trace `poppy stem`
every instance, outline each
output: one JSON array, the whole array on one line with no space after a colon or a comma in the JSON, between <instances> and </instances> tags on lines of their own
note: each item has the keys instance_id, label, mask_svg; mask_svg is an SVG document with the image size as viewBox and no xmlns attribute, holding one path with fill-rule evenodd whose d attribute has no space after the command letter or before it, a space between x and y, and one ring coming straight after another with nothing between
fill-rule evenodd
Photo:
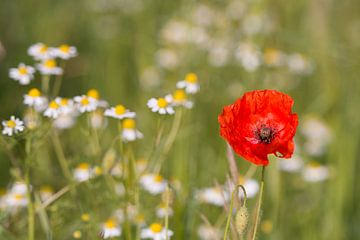
<instances>
[{"instance_id":1,"label":"poppy stem","mask_svg":"<svg viewBox=\"0 0 360 240\"><path fill-rule=\"evenodd\" d=\"M252 238L250 239L255 240L256 238L257 228L258 228L260 216L261 207L262 203L262 199L264 187L265 167L266 168L264 165L262 168L261 178L261 182L260 189L259 198L256 211L255 220L254 231L253 229Z\"/></svg>"}]
</instances>

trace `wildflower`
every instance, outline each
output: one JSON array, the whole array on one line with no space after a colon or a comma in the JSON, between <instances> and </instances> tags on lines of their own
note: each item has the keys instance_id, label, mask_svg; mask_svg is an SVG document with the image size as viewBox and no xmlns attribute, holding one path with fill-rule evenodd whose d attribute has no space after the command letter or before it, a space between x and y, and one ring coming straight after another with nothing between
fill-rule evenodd
<instances>
[{"instance_id":1,"label":"wildflower","mask_svg":"<svg viewBox=\"0 0 360 240\"><path fill-rule=\"evenodd\" d=\"M20 132L24 131L25 127L24 126L24 122L14 116L11 116L9 120L2 121L3 129L2 134L5 135L11 136Z\"/></svg>"},{"instance_id":2,"label":"wildflower","mask_svg":"<svg viewBox=\"0 0 360 240\"><path fill-rule=\"evenodd\" d=\"M156 53L156 60L159 66L166 69L170 69L170 70L175 68L179 65L180 59L178 53L173 50L164 48L163 49L159 49Z\"/></svg>"},{"instance_id":3,"label":"wildflower","mask_svg":"<svg viewBox=\"0 0 360 240\"><path fill-rule=\"evenodd\" d=\"M92 112L90 116L90 126L95 129L99 129L104 128L107 126L107 120L104 116L103 111L99 110L96 110Z\"/></svg>"},{"instance_id":4,"label":"wildflower","mask_svg":"<svg viewBox=\"0 0 360 240\"><path fill-rule=\"evenodd\" d=\"M15 208L22 207L26 207L28 202L25 193L18 193L12 192L8 194L7 194L4 200L6 206L10 208L10 209Z\"/></svg>"},{"instance_id":5,"label":"wildflower","mask_svg":"<svg viewBox=\"0 0 360 240\"><path fill-rule=\"evenodd\" d=\"M77 230L73 232L73 238L78 239L80 239L82 236L82 232L78 230Z\"/></svg>"},{"instance_id":6,"label":"wildflower","mask_svg":"<svg viewBox=\"0 0 360 240\"><path fill-rule=\"evenodd\" d=\"M145 226L145 216L142 214L137 214L134 218L134 223L137 225L142 227Z\"/></svg>"},{"instance_id":7,"label":"wildflower","mask_svg":"<svg viewBox=\"0 0 360 240\"><path fill-rule=\"evenodd\" d=\"M224 205L229 199L229 194L220 187L218 186L215 187L207 188L199 190L196 195L198 200L199 200L202 202L212 204L216 206L224 206Z\"/></svg>"},{"instance_id":8,"label":"wildflower","mask_svg":"<svg viewBox=\"0 0 360 240\"><path fill-rule=\"evenodd\" d=\"M41 201L43 202L49 199L54 193L54 191L52 187L47 185L41 187L39 192Z\"/></svg>"},{"instance_id":9,"label":"wildflower","mask_svg":"<svg viewBox=\"0 0 360 240\"><path fill-rule=\"evenodd\" d=\"M89 180L92 176L92 170L89 164L87 163L80 163L74 170L73 174L76 181L81 182Z\"/></svg>"},{"instance_id":10,"label":"wildflower","mask_svg":"<svg viewBox=\"0 0 360 240\"><path fill-rule=\"evenodd\" d=\"M38 112L40 112L46 109L48 102L47 98L43 96L42 95L40 91L36 88L31 88L28 93L24 95L24 104L30 107L32 107Z\"/></svg>"},{"instance_id":11,"label":"wildflower","mask_svg":"<svg viewBox=\"0 0 360 240\"><path fill-rule=\"evenodd\" d=\"M269 162L268 158L268 154L274 154L279 157L286 158L290 158L294 151L294 145L293 138L295 134L298 123L298 119L297 115L291 112L293 101L291 97L283 93L273 90L256 90L258 91L247 92L233 104L224 107L223 111L218 118L220 125L220 133L222 137L226 139L233 148L235 152L254 164L267 166Z\"/></svg>"},{"instance_id":12,"label":"wildflower","mask_svg":"<svg viewBox=\"0 0 360 240\"><path fill-rule=\"evenodd\" d=\"M301 54L297 53L295 53L288 56L288 67L290 72L295 74L302 75L308 75L312 73L314 69L314 67L312 63Z\"/></svg>"},{"instance_id":13,"label":"wildflower","mask_svg":"<svg viewBox=\"0 0 360 240\"><path fill-rule=\"evenodd\" d=\"M184 107L189 109L193 107L193 102L189 101L185 92L183 89L176 89L172 95L173 101L173 105L176 106L184 106Z\"/></svg>"},{"instance_id":14,"label":"wildflower","mask_svg":"<svg viewBox=\"0 0 360 240\"><path fill-rule=\"evenodd\" d=\"M136 128L136 123L134 119L126 119L121 123L122 131L121 136L124 142L129 142L137 140L135 139L139 139L143 138L143 134L139 131Z\"/></svg>"},{"instance_id":15,"label":"wildflower","mask_svg":"<svg viewBox=\"0 0 360 240\"><path fill-rule=\"evenodd\" d=\"M173 234L173 232L172 231L168 229L169 230L164 229L162 225L158 223L154 223L149 226L149 227L142 230L141 233L141 237L142 239L146 239L161 240L170 239Z\"/></svg>"},{"instance_id":16,"label":"wildflower","mask_svg":"<svg viewBox=\"0 0 360 240\"><path fill-rule=\"evenodd\" d=\"M254 45L249 43L241 43L236 52L235 55L236 58L246 71L250 72L254 72L261 64L261 54L257 46Z\"/></svg>"},{"instance_id":17,"label":"wildflower","mask_svg":"<svg viewBox=\"0 0 360 240\"><path fill-rule=\"evenodd\" d=\"M185 79L181 81L180 81L176 84L177 88L181 88L180 89L184 88L186 92L186 93L190 94L194 94L198 92L200 90L200 86L198 82L198 78L196 74L194 73L188 73L185 77Z\"/></svg>"},{"instance_id":18,"label":"wildflower","mask_svg":"<svg viewBox=\"0 0 360 240\"><path fill-rule=\"evenodd\" d=\"M24 115L24 121L25 127L31 130L36 128L40 126L41 124L41 116L39 116L39 114L34 113L32 109L26 109Z\"/></svg>"},{"instance_id":19,"label":"wildflower","mask_svg":"<svg viewBox=\"0 0 360 240\"><path fill-rule=\"evenodd\" d=\"M311 162L305 166L302 173L303 179L308 182L320 182L325 180L328 179L329 175L329 171L328 167L322 165L316 162Z\"/></svg>"},{"instance_id":20,"label":"wildflower","mask_svg":"<svg viewBox=\"0 0 360 240\"><path fill-rule=\"evenodd\" d=\"M222 232L218 228L208 225L203 224L199 226L197 233L200 239L203 240L216 240L221 239L222 235Z\"/></svg>"},{"instance_id":21,"label":"wildflower","mask_svg":"<svg viewBox=\"0 0 360 240\"><path fill-rule=\"evenodd\" d=\"M104 108L108 107L108 103L105 101L100 99L100 94L98 90L94 89L90 89L89 91L88 89L87 96L88 98L93 100L96 101L97 105L100 107L106 107Z\"/></svg>"},{"instance_id":22,"label":"wildflower","mask_svg":"<svg viewBox=\"0 0 360 240\"><path fill-rule=\"evenodd\" d=\"M85 95L81 95L83 96L78 96L74 97L74 100L76 104L77 109L82 113L86 112L90 112L94 111L97 107L98 105L98 101L92 97L89 97Z\"/></svg>"},{"instance_id":23,"label":"wildflower","mask_svg":"<svg viewBox=\"0 0 360 240\"><path fill-rule=\"evenodd\" d=\"M153 195L156 195L162 193L166 190L167 186L167 182L161 175L155 174L144 174L140 179L140 183L143 188L144 189Z\"/></svg>"},{"instance_id":24,"label":"wildflower","mask_svg":"<svg viewBox=\"0 0 360 240\"><path fill-rule=\"evenodd\" d=\"M138 174L141 175L146 170L148 165L148 161L145 159L138 159L135 164L135 167Z\"/></svg>"},{"instance_id":25,"label":"wildflower","mask_svg":"<svg viewBox=\"0 0 360 240\"><path fill-rule=\"evenodd\" d=\"M55 119L58 118L61 112L60 111L60 105L54 100L50 102L47 109L45 110L44 115L44 116Z\"/></svg>"},{"instance_id":26,"label":"wildflower","mask_svg":"<svg viewBox=\"0 0 360 240\"><path fill-rule=\"evenodd\" d=\"M74 46L70 46L66 44L61 44L57 49L56 47L53 51L53 57L57 57L62 59L67 60L69 59L77 56L77 50Z\"/></svg>"},{"instance_id":27,"label":"wildflower","mask_svg":"<svg viewBox=\"0 0 360 240\"><path fill-rule=\"evenodd\" d=\"M53 53L53 49L48 47L48 46L42 43L37 43L29 47L28 52L29 55L33 57L34 57L35 60L45 60L51 58L52 58Z\"/></svg>"},{"instance_id":28,"label":"wildflower","mask_svg":"<svg viewBox=\"0 0 360 240\"><path fill-rule=\"evenodd\" d=\"M22 85L26 85L30 83L30 82L34 77L35 70L34 68L30 66L26 66L24 63L20 63L17 68L11 68L9 71L9 77L15 80L16 81L20 81L18 82Z\"/></svg>"},{"instance_id":29,"label":"wildflower","mask_svg":"<svg viewBox=\"0 0 360 240\"><path fill-rule=\"evenodd\" d=\"M102 231L102 235L104 239L110 238L117 237L121 235L121 229L118 225L116 221L113 219L109 219L103 224Z\"/></svg>"},{"instance_id":30,"label":"wildflower","mask_svg":"<svg viewBox=\"0 0 360 240\"><path fill-rule=\"evenodd\" d=\"M46 75L60 75L63 73L63 69L57 66L57 64L55 60L53 59L47 59L38 64L37 63L37 67L41 74Z\"/></svg>"},{"instance_id":31,"label":"wildflower","mask_svg":"<svg viewBox=\"0 0 360 240\"><path fill-rule=\"evenodd\" d=\"M62 113L60 116L53 121L53 126L57 129L68 129L75 125L76 120L75 113L70 113L66 114Z\"/></svg>"},{"instance_id":32,"label":"wildflower","mask_svg":"<svg viewBox=\"0 0 360 240\"><path fill-rule=\"evenodd\" d=\"M84 222L89 222L91 218L89 214L87 213L85 213L81 215L81 220Z\"/></svg>"},{"instance_id":33,"label":"wildflower","mask_svg":"<svg viewBox=\"0 0 360 240\"><path fill-rule=\"evenodd\" d=\"M175 112L173 108L172 103L173 99L171 95L168 95L163 98L157 98L159 99L153 98L152 98L147 102L147 106L153 111L151 112L157 112L160 114L174 114Z\"/></svg>"},{"instance_id":34,"label":"wildflower","mask_svg":"<svg viewBox=\"0 0 360 240\"><path fill-rule=\"evenodd\" d=\"M165 218L167 216L172 216L173 214L173 209L169 206L166 205L166 203L162 203L157 207L156 212L156 216L159 218Z\"/></svg>"},{"instance_id":35,"label":"wildflower","mask_svg":"<svg viewBox=\"0 0 360 240\"><path fill-rule=\"evenodd\" d=\"M297 172L302 169L303 165L303 161L300 156L295 154L292 158L288 160L282 159L279 160L279 166L280 170L287 172Z\"/></svg>"},{"instance_id":36,"label":"wildflower","mask_svg":"<svg viewBox=\"0 0 360 240\"><path fill-rule=\"evenodd\" d=\"M60 109L61 114L66 114L73 113L74 111L74 103L72 99L64 98L60 97L56 97L55 100L55 101L58 105Z\"/></svg>"},{"instance_id":37,"label":"wildflower","mask_svg":"<svg viewBox=\"0 0 360 240\"><path fill-rule=\"evenodd\" d=\"M285 64L286 59L286 55L281 51L277 49L273 48L267 48L266 50L265 48L264 57L263 55L264 62L267 66L272 67L279 67Z\"/></svg>"},{"instance_id":38,"label":"wildflower","mask_svg":"<svg viewBox=\"0 0 360 240\"><path fill-rule=\"evenodd\" d=\"M131 112L122 105L120 104L113 107L109 108L111 109L106 109L104 113L105 116L107 116L119 119L130 118L134 118L136 117L136 113L135 112Z\"/></svg>"}]
</instances>

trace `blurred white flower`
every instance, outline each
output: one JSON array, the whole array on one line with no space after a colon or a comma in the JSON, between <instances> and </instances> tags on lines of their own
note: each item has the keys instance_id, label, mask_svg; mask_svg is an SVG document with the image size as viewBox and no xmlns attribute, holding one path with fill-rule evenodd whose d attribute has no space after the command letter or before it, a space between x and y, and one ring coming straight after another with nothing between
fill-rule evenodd
<instances>
[{"instance_id":1,"label":"blurred white flower","mask_svg":"<svg viewBox=\"0 0 360 240\"><path fill-rule=\"evenodd\" d=\"M328 167L322 165L316 162L312 162L308 164L307 163L303 170L302 175L304 180L308 182L320 182L325 180L328 179L329 175L329 171Z\"/></svg>"},{"instance_id":2,"label":"blurred white flower","mask_svg":"<svg viewBox=\"0 0 360 240\"><path fill-rule=\"evenodd\" d=\"M221 239L222 235L222 231L221 233L220 229L216 228L215 227L203 224L201 224L198 228L197 234L201 240L217 240Z\"/></svg>"},{"instance_id":3,"label":"blurred white flower","mask_svg":"<svg viewBox=\"0 0 360 240\"><path fill-rule=\"evenodd\" d=\"M2 121L3 128L2 133L4 135L11 136L20 132L24 131L25 127L24 126L24 122L14 116L11 116L9 120L6 120Z\"/></svg>"},{"instance_id":4,"label":"blurred white flower","mask_svg":"<svg viewBox=\"0 0 360 240\"><path fill-rule=\"evenodd\" d=\"M161 224L157 223L152 223L149 227L141 230L141 239L145 239L162 240L170 239L173 234L173 233L171 230L163 228L163 227Z\"/></svg>"},{"instance_id":5,"label":"blurred white flower","mask_svg":"<svg viewBox=\"0 0 360 240\"><path fill-rule=\"evenodd\" d=\"M243 67L246 71L252 72L256 70L261 64L261 54L259 50L258 51L258 47L253 44L247 43L241 43L237 49L235 53L235 57Z\"/></svg>"},{"instance_id":6,"label":"blurred white flower","mask_svg":"<svg viewBox=\"0 0 360 240\"><path fill-rule=\"evenodd\" d=\"M173 101L173 105L176 106L184 106L184 107L189 109L193 107L193 102L189 100L188 99L186 94L184 90L182 89L176 89L172 95Z\"/></svg>"},{"instance_id":7,"label":"blurred white flower","mask_svg":"<svg viewBox=\"0 0 360 240\"><path fill-rule=\"evenodd\" d=\"M302 168L304 164L302 158L298 155L294 155L289 159L278 159L278 165L279 169L283 171L292 173L297 172L299 172Z\"/></svg>"},{"instance_id":8,"label":"blurred white flower","mask_svg":"<svg viewBox=\"0 0 360 240\"><path fill-rule=\"evenodd\" d=\"M60 105L54 100L50 102L47 109L45 110L44 115L44 116L55 119L58 118L61 112L60 111Z\"/></svg>"},{"instance_id":9,"label":"blurred white flower","mask_svg":"<svg viewBox=\"0 0 360 240\"><path fill-rule=\"evenodd\" d=\"M53 49L42 43L37 43L29 47L28 52L28 54L34 58L36 60L44 60L49 59L53 57Z\"/></svg>"},{"instance_id":10,"label":"blurred white flower","mask_svg":"<svg viewBox=\"0 0 360 240\"><path fill-rule=\"evenodd\" d=\"M113 219L109 219L103 224L102 229L102 237L105 239L117 237L121 235L121 229L117 222Z\"/></svg>"},{"instance_id":11,"label":"blurred white flower","mask_svg":"<svg viewBox=\"0 0 360 240\"><path fill-rule=\"evenodd\" d=\"M89 180L92 176L92 170L89 164L87 163L80 163L73 171L73 176L76 181L81 182Z\"/></svg>"},{"instance_id":12,"label":"blurred white flower","mask_svg":"<svg viewBox=\"0 0 360 240\"><path fill-rule=\"evenodd\" d=\"M134 119L126 119L121 123L122 131L121 136L123 141L126 142L130 142L143 138L143 134L139 131L136 128L136 123Z\"/></svg>"},{"instance_id":13,"label":"blurred white flower","mask_svg":"<svg viewBox=\"0 0 360 240\"><path fill-rule=\"evenodd\" d=\"M60 114L60 116L53 121L53 126L57 129L68 129L74 126L76 122L76 115L69 113L65 114Z\"/></svg>"},{"instance_id":14,"label":"blurred white flower","mask_svg":"<svg viewBox=\"0 0 360 240\"><path fill-rule=\"evenodd\" d=\"M168 95L163 98L150 98L152 99L148 100L147 105L151 110L153 112L157 112L160 114L174 114L175 112L172 105L173 99L174 98L170 95Z\"/></svg>"},{"instance_id":15,"label":"blurred white flower","mask_svg":"<svg viewBox=\"0 0 360 240\"><path fill-rule=\"evenodd\" d=\"M30 66L26 66L24 63L20 63L17 68L11 68L9 71L9 77L17 81L22 85L28 85L30 82L34 77L35 70L34 68Z\"/></svg>"},{"instance_id":16,"label":"blurred white flower","mask_svg":"<svg viewBox=\"0 0 360 240\"><path fill-rule=\"evenodd\" d=\"M90 112L95 111L98 105L98 101L95 99L91 97L89 97L85 95L80 95L82 96L76 96L74 97L74 101L75 101L77 109L82 113L86 112Z\"/></svg>"},{"instance_id":17,"label":"blurred white flower","mask_svg":"<svg viewBox=\"0 0 360 240\"><path fill-rule=\"evenodd\" d=\"M247 35L252 36L261 32L263 32L262 31L264 27L264 16L260 15L253 14L251 15L246 16L242 23L243 32Z\"/></svg>"},{"instance_id":18,"label":"blurred white flower","mask_svg":"<svg viewBox=\"0 0 360 240\"><path fill-rule=\"evenodd\" d=\"M63 73L63 69L57 66L57 64L55 60L53 59L45 59L47 60L43 60L40 64L37 64L37 68L40 72L41 74L46 75L60 75Z\"/></svg>"},{"instance_id":19,"label":"blurred white flower","mask_svg":"<svg viewBox=\"0 0 360 240\"><path fill-rule=\"evenodd\" d=\"M198 78L196 74L194 73L188 73L185 77L185 79L181 81L177 82L176 87L182 89L184 88L186 92L186 93L190 94L194 94L198 92L200 90L200 86L198 82Z\"/></svg>"},{"instance_id":20,"label":"blurred white flower","mask_svg":"<svg viewBox=\"0 0 360 240\"><path fill-rule=\"evenodd\" d=\"M120 104L105 110L104 115L107 116L112 117L118 119L130 118L134 118L136 117L136 113L134 112L132 112L124 107L124 106Z\"/></svg>"},{"instance_id":21,"label":"blurred white flower","mask_svg":"<svg viewBox=\"0 0 360 240\"><path fill-rule=\"evenodd\" d=\"M178 66L180 60L178 55L175 51L168 49L161 49L156 52L156 60L160 67L171 70Z\"/></svg>"},{"instance_id":22,"label":"blurred white flower","mask_svg":"<svg viewBox=\"0 0 360 240\"><path fill-rule=\"evenodd\" d=\"M156 195L162 193L166 190L168 184L166 180L160 175L156 174L144 174L140 179L140 183L143 189L147 191L153 195Z\"/></svg>"},{"instance_id":23,"label":"blurred white flower","mask_svg":"<svg viewBox=\"0 0 360 240\"><path fill-rule=\"evenodd\" d=\"M286 64L286 57L287 57L285 53L277 49L273 48L266 48L263 56L264 64L269 67L280 67Z\"/></svg>"},{"instance_id":24,"label":"blurred white flower","mask_svg":"<svg viewBox=\"0 0 360 240\"><path fill-rule=\"evenodd\" d=\"M100 110L95 110L97 111L93 111L90 116L90 126L95 129L97 129L106 128L106 127L108 123L107 119L104 116L103 112Z\"/></svg>"},{"instance_id":25,"label":"blurred white flower","mask_svg":"<svg viewBox=\"0 0 360 240\"><path fill-rule=\"evenodd\" d=\"M189 27L186 23L180 21L172 20L167 23L163 29L161 33L163 39L168 42L170 43L181 44L186 43L188 39Z\"/></svg>"},{"instance_id":26,"label":"blurred white flower","mask_svg":"<svg viewBox=\"0 0 360 240\"><path fill-rule=\"evenodd\" d=\"M221 67L227 64L229 58L230 52L226 47L220 46L216 46L209 49L209 51L208 60L211 65L215 67Z\"/></svg>"},{"instance_id":27,"label":"blurred white flower","mask_svg":"<svg viewBox=\"0 0 360 240\"><path fill-rule=\"evenodd\" d=\"M156 216L159 218L165 218L167 216L172 216L174 212L173 213L173 209L169 206L166 206L166 203L161 203L156 209Z\"/></svg>"},{"instance_id":28,"label":"blurred white flower","mask_svg":"<svg viewBox=\"0 0 360 240\"><path fill-rule=\"evenodd\" d=\"M192 13L192 19L194 23L200 26L208 26L212 24L214 20L215 16L215 13L213 9L212 9L208 6L204 4L198 4L195 8Z\"/></svg>"},{"instance_id":29,"label":"blurred white flower","mask_svg":"<svg viewBox=\"0 0 360 240\"><path fill-rule=\"evenodd\" d=\"M62 59L67 60L69 59L77 56L77 50L74 46L70 46L66 44L63 44L58 47L59 48L54 48L52 53L53 57L57 57Z\"/></svg>"},{"instance_id":30,"label":"blurred white flower","mask_svg":"<svg viewBox=\"0 0 360 240\"><path fill-rule=\"evenodd\" d=\"M39 193L41 201L44 202L50 198L54 193L54 191L52 187L47 185L43 186L41 186Z\"/></svg>"},{"instance_id":31,"label":"blurred white flower","mask_svg":"<svg viewBox=\"0 0 360 240\"><path fill-rule=\"evenodd\" d=\"M206 188L198 190L196 194L196 198L200 201L204 203L207 203L212 204L218 206L224 206L224 205L229 199L229 194L225 190L220 187L213 187L209 188Z\"/></svg>"},{"instance_id":32,"label":"blurred white flower","mask_svg":"<svg viewBox=\"0 0 360 240\"><path fill-rule=\"evenodd\" d=\"M38 112L40 112L46 109L47 107L48 101L46 97L44 96L42 96L41 92L36 88L31 88L28 93L24 95L24 104L30 107L32 107Z\"/></svg>"},{"instance_id":33,"label":"blurred white flower","mask_svg":"<svg viewBox=\"0 0 360 240\"><path fill-rule=\"evenodd\" d=\"M290 72L295 74L304 75L308 75L312 73L314 69L314 67L312 63L301 54L297 53L295 53L288 56L288 67Z\"/></svg>"}]
</instances>

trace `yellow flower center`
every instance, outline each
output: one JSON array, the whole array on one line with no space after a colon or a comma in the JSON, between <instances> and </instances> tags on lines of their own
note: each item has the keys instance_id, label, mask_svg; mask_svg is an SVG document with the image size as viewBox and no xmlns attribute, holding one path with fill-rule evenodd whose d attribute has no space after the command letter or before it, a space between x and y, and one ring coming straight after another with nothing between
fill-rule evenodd
<instances>
[{"instance_id":1,"label":"yellow flower center","mask_svg":"<svg viewBox=\"0 0 360 240\"><path fill-rule=\"evenodd\" d=\"M16 126L16 122L14 120L10 120L6 122L8 123L6 124L8 128L15 128Z\"/></svg>"},{"instance_id":2,"label":"yellow flower center","mask_svg":"<svg viewBox=\"0 0 360 240\"><path fill-rule=\"evenodd\" d=\"M61 51L67 53L70 51L70 46L66 44L64 44L60 46L59 49Z\"/></svg>"},{"instance_id":3,"label":"yellow flower center","mask_svg":"<svg viewBox=\"0 0 360 240\"><path fill-rule=\"evenodd\" d=\"M73 238L78 239L79 239L83 236L82 235L81 231L77 230L78 231L73 232Z\"/></svg>"},{"instance_id":4,"label":"yellow flower center","mask_svg":"<svg viewBox=\"0 0 360 240\"><path fill-rule=\"evenodd\" d=\"M52 193L53 193L53 191L52 187L48 186L42 186L40 189L41 192Z\"/></svg>"},{"instance_id":5,"label":"yellow flower center","mask_svg":"<svg viewBox=\"0 0 360 240\"><path fill-rule=\"evenodd\" d=\"M122 124L122 127L125 129L134 129L136 125L135 121L132 119L125 119Z\"/></svg>"},{"instance_id":6,"label":"yellow flower center","mask_svg":"<svg viewBox=\"0 0 360 240\"><path fill-rule=\"evenodd\" d=\"M82 98L80 102L82 106L83 105L84 106L89 105L90 102L88 98L87 97L83 97L85 98Z\"/></svg>"},{"instance_id":7,"label":"yellow flower center","mask_svg":"<svg viewBox=\"0 0 360 240\"><path fill-rule=\"evenodd\" d=\"M29 96L32 97L37 97L41 96L41 92L36 88L32 88L28 93Z\"/></svg>"},{"instance_id":8,"label":"yellow flower center","mask_svg":"<svg viewBox=\"0 0 360 240\"><path fill-rule=\"evenodd\" d=\"M112 229L116 227L116 222L112 219L110 219L106 221L105 224L106 228L108 228Z\"/></svg>"},{"instance_id":9,"label":"yellow flower center","mask_svg":"<svg viewBox=\"0 0 360 240\"><path fill-rule=\"evenodd\" d=\"M157 102L158 107L163 108L165 108L168 104L168 102L163 98L159 98Z\"/></svg>"},{"instance_id":10,"label":"yellow flower center","mask_svg":"<svg viewBox=\"0 0 360 240\"><path fill-rule=\"evenodd\" d=\"M23 195L19 194L15 194L14 196L15 200L19 200L23 199Z\"/></svg>"},{"instance_id":11,"label":"yellow flower center","mask_svg":"<svg viewBox=\"0 0 360 240\"><path fill-rule=\"evenodd\" d=\"M62 98L60 102L61 107L62 106L66 106L67 105L69 100L66 98Z\"/></svg>"},{"instance_id":12,"label":"yellow flower center","mask_svg":"<svg viewBox=\"0 0 360 240\"><path fill-rule=\"evenodd\" d=\"M317 168L321 166L321 164L317 162L313 161L312 161L308 163L308 166L313 168Z\"/></svg>"},{"instance_id":13,"label":"yellow flower center","mask_svg":"<svg viewBox=\"0 0 360 240\"><path fill-rule=\"evenodd\" d=\"M45 66L49 68L53 68L56 67L56 61L52 59L49 59L45 61L44 64Z\"/></svg>"},{"instance_id":14,"label":"yellow flower center","mask_svg":"<svg viewBox=\"0 0 360 240\"><path fill-rule=\"evenodd\" d=\"M185 78L185 81L191 83L196 83L198 80L198 78L196 74L192 73L188 73Z\"/></svg>"},{"instance_id":15,"label":"yellow flower center","mask_svg":"<svg viewBox=\"0 0 360 240\"><path fill-rule=\"evenodd\" d=\"M118 105L116 106L115 107L115 112L117 115L121 115L125 113L126 112L126 108L122 105Z\"/></svg>"},{"instance_id":16,"label":"yellow flower center","mask_svg":"<svg viewBox=\"0 0 360 240\"><path fill-rule=\"evenodd\" d=\"M28 73L28 71L26 67L22 66L18 68L19 73L22 75L24 75Z\"/></svg>"},{"instance_id":17,"label":"yellow flower center","mask_svg":"<svg viewBox=\"0 0 360 240\"><path fill-rule=\"evenodd\" d=\"M152 232L157 233L161 232L162 228L161 224L157 223L154 223L150 225L150 228Z\"/></svg>"},{"instance_id":18,"label":"yellow flower center","mask_svg":"<svg viewBox=\"0 0 360 240\"><path fill-rule=\"evenodd\" d=\"M90 215L86 213L85 213L81 215L81 220L85 222L88 222L90 219Z\"/></svg>"},{"instance_id":19,"label":"yellow flower center","mask_svg":"<svg viewBox=\"0 0 360 240\"><path fill-rule=\"evenodd\" d=\"M95 168L94 166L94 171L96 175L101 175L103 172L101 167L97 166Z\"/></svg>"},{"instance_id":20,"label":"yellow flower center","mask_svg":"<svg viewBox=\"0 0 360 240\"><path fill-rule=\"evenodd\" d=\"M90 97L94 98L95 99L99 99L100 97L100 96L99 92L95 89L91 89L87 92L87 96Z\"/></svg>"},{"instance_id":21,"label":"yellow flower center","mask_svg":"<svg viewBox=\"0 0 360 240\"><path fill-rule=\"evenodd\" d=\"M47 45L42 45L39 50L41 53L45 53L48 49Z\"/></svg>"},{"instance_id":22,"label":"yellow flower center","mask_svg":"<svg viewBox=\"0 0 360 240\"><path fill-rule=\"evenodd\" d=\"M186 95L184 90L180 89L179 89L175 91L174 90L173 97L175 101L182 101L186 100Z\"/></svg>"},{"instance_id":23,"label":"yellow flower center","mask_svg":"<svg viewBox=\"0 0 360 240\"><path fill-rule=\"evenodd\" d=\"M160 182L164 181L163 180L163 177L161 175L157 175L155 176L154 177L154 181L159 183Z\"/></svg>"},{"instance_id":24,"label":"yellow flower center","mask_svg":"<svg viewBox=\"0 0 360 240\"><path fill-rule=\"evenodd\" d=\"M90 167L88 163L80 163L77 168L84 170L88 170Z\"/></svg>"},{"instance_id":25,"label":"yellow flower center","mask_svg":"<svg viewBox=\"0 0 360 240\"><path fill-rule=\"evenodd\" d=\"M55 101L51 101L49 105L49 108L54 109L58 109L59 107L59 106Z\"/></svg>"},{"instance_id":26,"label":"yellow flower center","mask_svg":"<svg viewBox=\"0 0 360 240\"><path fill-rule=\"evenodd\" d=\"M265 63L270 64L271 64L275 62L279 56L279 51L273 48L269 48L265 50L264 59Z\"/></svg>"}]
</instances>

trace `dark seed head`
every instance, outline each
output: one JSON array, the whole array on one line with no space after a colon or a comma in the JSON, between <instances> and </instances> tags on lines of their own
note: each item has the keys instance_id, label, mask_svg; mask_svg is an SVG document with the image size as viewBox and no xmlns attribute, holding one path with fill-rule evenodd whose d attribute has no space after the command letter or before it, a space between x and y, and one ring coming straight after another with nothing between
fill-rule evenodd
<instances>
[{"instance_id":1,"label":"dark seed head","mask_svg":"<svg viewBox=\"0 0 360 240\"><path fill-rule=\"evenodd\" d=\"M274 136L274 130L268 126L262 125L255 133L258 139L263 143L270 143Z\"/></svg>"}]
</instances>

